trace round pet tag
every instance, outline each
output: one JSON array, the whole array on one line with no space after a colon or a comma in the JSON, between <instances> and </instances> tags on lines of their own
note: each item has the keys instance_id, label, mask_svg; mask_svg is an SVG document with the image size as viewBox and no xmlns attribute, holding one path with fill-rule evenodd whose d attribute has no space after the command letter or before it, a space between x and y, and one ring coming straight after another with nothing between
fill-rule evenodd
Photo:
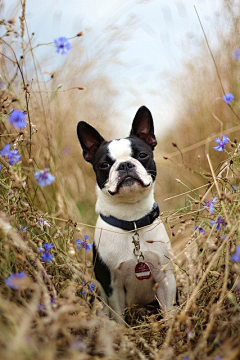
<instances>
[{"instance_id":1,"label":"round pet tag","mask_svg":"<svg viewBox=\"0 0 240 360\"><path fill-rule=\"evenodd\" d=\"M136 265L135 270L135 274L137 279L140 280L146 279L150 279L152 275L151 272L149 265L145 262L140 262Z\"/></svg>"}]
</instances>

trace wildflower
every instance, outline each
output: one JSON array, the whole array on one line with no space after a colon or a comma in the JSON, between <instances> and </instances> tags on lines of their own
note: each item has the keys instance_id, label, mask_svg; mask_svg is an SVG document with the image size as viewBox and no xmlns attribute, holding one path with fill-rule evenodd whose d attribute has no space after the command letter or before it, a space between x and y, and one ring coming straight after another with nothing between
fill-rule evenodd
<instances>
[{"instance_id":1,"label":"wildflower","mask_svg":"<svg viewBox=\"0 0 240 360\"><path fill-rule=\"evenodd\" d=\"M18 229L19 235L20 233L25 240L27 237L28 232L28 228L27 227L23 227L22 224L19 230Z\"/></svg>"},{"instance_id":2,"label":"wildflower","mask_svg":"<svg viewBox=\"0 0 240 360\"><path fill-rule=\"evenodd\" d=\"M199 227L197 224L194 229L195 230L199 229L197 230L199 230L199 234L202 234L200 233L205 234L205 231L203 227Z\"/></svg>"},{"instance_id":3,"label":"wildflower","mask_svg":"<svg viewBox=\"0 0 240 360\"><path fill-rule=\"evenodd\" d=\"M214 203L218 202L217 201L217 197L214 197L212 201L206 201L206 204L203 208L203 210L207 208L209 209L209 213L211 214L215 212L214 205Z\"/></svg>"},{"instance_id":4,"label":"wildflower","mask_svg":"<svg viewBox=\"0 0 240 360\"><path fill-rule=\"evenodd\" d=\"M0 154L1 156L5 156L8 160L8 161L11 166L13 165L20 160L21 156L22 155L18 154L18 150L10 150L10 145L8 144L7 143L1 151L0 149Z\"/></svg>"},{"instance_id":5,"label":"wildflower","mask_svg":"<svg viewBox=\"0 0 240 360\"><path fill-rule=\"evenodd\" d=\"M217 224L216 229L217 230L219 230L221 226L222 224L222 226L226 226L225 220L220 217L222 216L219 216L216 221L210 221L210 222L212 226L216 223Z\"/></svg>"},{"instance_id":6,"label":"wildflower","mask_svg":"<svg viewBox=\"0 0 240 360\"><path fill-rule=\"evenodd\" d=\"M89 291L92 293L93 292L95 288L95 284L92 283L89 287Z\"/></svg>"},{"instance_id":7,"label":"wildflower","mask_svg":"<svg viewBox=\"0 0 240 360\"><path fill-rule=\"evenodd\" d=\"M231 187L233 188L233 192L236 193L237 191L237 187L238 186L234 185Z\"/></svg>"},{"instance_id":8,"label":"wildflower","mask_svg":"<svg viewBox=\"0 0 240 360\"><path fill-rule=\"evenodd\" d=\"M39 311L43 313L46 311L46 306L42 304L38 304ZM53 296L51 296L50 299L50 303L51 305L55 305L56 303L56 302Z\"/></svg>"},{"instance_id":9,"label":"wildflower","mask_svg":"<svg viewBox=\"0 0 240 360\"><path fill-rule=\"evenodd\" d=\"M56 46L56 52L61 54L62 55L67 54L67 52L71 49L71 45L66 37L59 37L59 38L54 40L54 42Z\"/></svg>"},{"instance_id":10,"label":"wildflower","mask_svg":"<svg viewBox=\"0 0 240 360\"><path fill-rule=\"evenodd\" d=\"M81 292L82 294L86 294L86 290L83 289ZM86 285L86 281L84 279L83 281L83 285Z\"/></svg>"},{"instance_id":11,"label":"wildflower","mask_svg":"<svg viewBox=\"0 0 240 360\"><path fill-rule=\"evenodd\" d=\"M22 224L19 230L20 235L22 232L27 231L27 227L23 227Z\"/></svg>"},{"instance_id":12,"label":"wildflower","mask_svg":"<svg viewBox=\"0 0 240 360\"><path fill-rule=\"evenodd\" d=\"M10 144L6 144L2 150L0 150L0 155L3 156L7 156L9 152L10 148Z\"/></svg>"},{"instance_id":13,"label":"wildflower","mask_svg":"<svg viewBox=\"0 0 240 360\"><path fill-rule=\"evenodd\" d=\"M42 252L43 254L41 256L41 261L43 261L49 263L53 257L54 256L50 253L50 249L54 248L54 245L47 243L43 243L42 248L40 248L39 247L38 252Z\"/></svg>"},{"instance_id":14,"label":"wildflower","mask_svg":"<svg viewBox=\"0 0 240 360\"><path fill-rule=\"evenodd\" d=\"M22 155L18 154L18 150L10 150L7 156L8 157L9 163L12 166L13 165L20 160L21 156Z\"/></svg>"},{"instance_id":15,"label":"wildflower","mask_svg":"<svg viewBox=\"0 0 240 360\"><path fill-rule=\"evenodd\" d=\"M20 273L11 274L6 280L5 278L5 284L11 288L15 290L17 290L19 287L19 280L24 279L26 275L24 272L20 272Z\"/></svg>"},{"instance_id":16,"label":"wildflower","mask_svg":"<svg viewBox=\"0 0 240 360\"><path fill-rule=\"evenodd\" d=\"M234 99L234 95L230 93L226 93L228 94L223 95L223 97L222 97L226 104L230 104L233 100Z\"/></svg>"},{"instance_id":17,"label":"wildflower","mask_svg":"<svg viewBox=\"0 0 240 360\"><path fill-rule=\"evenodd\" d=\"M43 227L44 229L44 226L51 227L51 226L47 221L43 219L39 219L37 223L38 223L38 224L42 231L43 229L44 231Z\"/></svg>"},{"instance_id":18,"label":"wildflower","mask_svg":"<svg viewBox=\"0 0 240 360\"><path fill-rule=\"evenodd\" d=\"M237 48L235 48L233 52L233 56L234 60L239 60L240 58L240 50Z\"/></svg>"},{"instance_id":19,"label":"wildflower","mask_svg":"<svg viewBox=\"0 0 240 360\"><path fill-rule=\"evenodd\" d=\"M215 139L215 142L219 144L220 145L218 145L212 148L217 151L222 152L225 147L225 146L229 141L226 135L224 135L223 134L222 141L219 137Z\"/></svg>"},{"instance_id":20,"label":"wildflower","mask_svg":"<svg viewBox=\"0 0 240 360\"><path fill-rule=\"evenodd\" d=\"M34 176L37 181L39 185L44 187L51 184L54 180L55 178L50 172L49 174L49 169L45 168L44 170L35 172L34 175Z\"/></svg>"},{"instance_id":21,"label":"wildflower","mask_svg":"<svg viewBox=\"0 0 240 360\"><path fill-rule=\"evenodd\" d=\"M236 247L235 252L231 257L231 259L235 262L239 262L240 260L240 245L239 245L237 246Z\"/></svg>"},{"instance_id":22,"label":"wildflower","mask_svg":"<svg viewBox=\"0 0 240 360\"><path fill-rule=\"evenodd\" d=\"M79 239L77 239L75 243L80 245L78 247L77 245L77 250L80 250L80 248L85 248L86 252L89 252L91 249L93 245L93 243L89 244L88 243L87 241L89 237L90 236L84 235L84 240L82 241Z\"/></svg>"},{"instance_id":23,"label":"wildflower","mask_svg":"<svg viewBox=\"0 0 240 360\"><path fill-rule=\"evenodd\" d=\"M38 304L39 311L44 313L46 309L45 305L41 304Z\"/></svg>"},{"instance_id":24,"label":"wildflower","mask_svg":"<svg viewBox=\"0 0 240 360\"><path fill-rule=\"evenodd\" d=\"M55 248L53 247L55 246L49 243L43 243L43 245L42 245L44 249L49 251L51 248Z\"/></svg>"},{"instance_id":25,"label":"wildflower","mask_svg":"<svg viewBox=\"0 0 240 360\"><path fill-rule=\"evenodd\" d=\"M9 122L16 128L22 129L26 127L27 125L26 117L26 113L22 111L15 109L10 113L9 118Z\"/></svg>"},{"instance_id":26,"label":"wildflower","mask_svg":"<svg viewBox=\"0 0 240 360\"><path fill-rule=\"evenodd\" d=\"M56 303L56 301L54 297L52 295L50 299L51 305L55 305Z\"/></svg>"},{"instance_id":27,"label":"wildflower","mask_svg":"<svg viewBox=\"0 0 240 360\"><path fill-rule=\"evenodd\" d=\"M84 287L86 284L88 289L91 293L93 292L95 288L95 284L93 283L89 285L89 283L88 285L84 279L83 283ZM81 292L82 294L86 294L86 290L83 289Z\"/></svg>"}]
</instances>

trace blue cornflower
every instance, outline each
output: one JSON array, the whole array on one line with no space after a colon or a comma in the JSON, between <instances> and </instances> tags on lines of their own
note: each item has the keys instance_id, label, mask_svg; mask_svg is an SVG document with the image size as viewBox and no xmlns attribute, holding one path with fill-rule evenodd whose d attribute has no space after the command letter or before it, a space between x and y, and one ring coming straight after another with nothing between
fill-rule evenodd
<instances>
[{"instance_id":1,"label":"blue cornflower","mask_svg":"<svg viewBox=\"0 0 240 360\"><path fill-rule=\"evenodd\" d=\"M17 283L17 279L18 280L25 278L26 274L24 272L20 272L20 273L11 274L6 280L5 278L5 284L11 288L15 290L17 290L19 287Z\"/></svg>"},{"instance_id":2,"label":"blue cornflower","mask_svg":"<svg viewBox=\"0 0 240 360\"><path fill-rule=\"evenodd\" d=\"M27 227L23 227L22 224L19 230L20 233L24 231L27 231Z\"/></svg>"},{"instance_id":3,"label":"blue cornflower","mask_svg":"<svg viewBox=\"0 0 240 360\"><path fill-rule=\"evenodd\" d=\"M220 217L222 216L219 216L216 221L210 221L210 223L212 226L216 223L217 224L216 229L217 230L219 230L221 226L222 224L222 226L226 226L226 224L225 220Z\"/></svg>"},{"instance_id":4,"label":"blue cornflower","mask_svg":"<svg viewBox=\"0 0 240 360\"><path fill-rule=\"evenodd\" d=\"M44 226L51 227L51 225L45 220L41 218L42 219L39 219L37 223L41 229L42 230L44 230Z\"/></svg>"},{"instance_id":5,"label":"blue cornflower","mask_svg":"<svg viewBox=\"0 0 240 360\"><path fill-rule=\"evenodd\" d=\"M21 235L25 235L28 231L27 229L29 228L25 227L24 227L21 225L20 229L18 231Z\"/></svg>"},{"instance_id":6,"label":"blue cornflower","mask_svg":"<svg viewBox=\"0 0 240 360\"><path fill-rule=\"evenodd\" d=\"M49 243L43 243L43 245L42 245L44 249L48 251L53 248L54 248L54 245L53 245Z\"/></svg>"},{"instance_id":7,"label":"blue cornflower","mask_svg":"<svg viewBox=\"0 0 240 360\"><path fill-rule=\"evenodd\" d=\"M56 301L54 297L52 296L51 295L50 301L52 305L55 305L56 303Z\"/></svg>"},{"instance_id":8,"label":"blue cornflower","mask_svg":"<svg viewBox=\"0 0 240 360\"><path fill-rule=\"evenodd\" d=\"M214 202L215 204L217 201L217 197L214 197L212 201L207 201L206 199L206 204L203 208L203 210L207 208L209 209L209 213L211 214L215 212L214 206Z\"/></svg>"},{"instance_id":9,"label":"blue cornflower","mask_svg":"<svg viewBox=\"0 0 240 360\"><path fill-rule=\"evenodd\" d=\"M10 148L10 144L6 144L2 150L0 150L0 155L3 156L7 156L9 152Z\"/></svg>"},{"instance_id":10,"label":"blue cornflower","mask_svg":"<svg viewBox=\"0 0 240 360\"><path fill-rule=\"evenodd\" d=\"M41 261L49 263L53 257L52 253L51 255L49 251L44 251L44 252L41 256Z\"/></svg>"},{"instance_id":11,"label":"blue cornflower","mask_svg":"<svg viewBox=\"0 0 240 360\"><path fill-rule=\"evenodd\" d=\"M71 49L71 45L66 37L59 37L59 38L54 40L54 42L56 46L56 52L61 54L62 55L67 54L67 52Z\"/></svg>"},{"instance_id":12,"label":"blue cornflower","mask_svg":"<svg viewBox=\"0 0 240 360\"><path fill-rule=\"evenodd\" d=\"M27 125L26 117L26 113L22 111L15 109L10 113L9 118L9 122L16 128L22 129L26 127Z\"/></svg>"},{"instance_id":13,"label":"blue cornflower","mask_svg":"<svg viewBox=\"0 0 240 360\"><path fill-rule=\"evenodd\" d=\"M200 233L205 234L205 231L203 227L199 227L197 224L194 228L194 230L198 230L197 229L199 230L199 234L202 234Z\"/></svg>"},{"instance_id":14,"label":"blue cornflower","mask_svg":"<svg viewBox=\"0 0 240 360\"><path fill-rule=\"evenodd\" d=\"M40 312L44 313L46 310L46 309L45 305L41 304L36 305L38 306Z\"/></svg>"},{"instance_id":15,"label":"blue cornflower","mask_svg":"<svg viewBox=\"0 0 240 360\"><path fill-rule=\"evenodd\" d=\"M222 96L224 97L222 97L226 104L230 104L233 100L234 99L234 95L232 93L228 93L224 95Z\"/></svg>"},{"instance_id":16,"label":"blue cornflower","mask_svg":"<svg viewBox=\"0 0 240 360\"><path fill-rule=\"evenodd\" d=\"M233 56L234 60L239 60L240 58L240 50L237 48L235 48L233 52Z\"/></svg>"},{"instance_id":17,"label":"blue cornflower","mask_svg":"<svg viewBox=\"0 0 240 360\"><path fill-rule=\"evenodd\" d=\"M44 248L40 248L39 247L38 252L42 252L43 254L41 256L41 261L43 261L49 263L53 257L53 256L50 252L51 249L54 248L54 245L47 243L43 243L42 246Z\"/></svg>"},{"instance_id":18,"label":"blue cornflower","mask_svg":"<svg viewBox=\"0 0 240 360\"><path fill-rule=\"evenodd\" d=\"M95 284L93 283L89 285L90 284L87 284L85 280L83 280L83 284L84 286L87 285L87 287L91 293L93 292L95 288ZM87 293L85 292L87 291L83 289L81 292L83 294Z\"/></svg>"},{"instance_id":19,"label":"blue cornflower","mask_svg":"<svg viewBox=\"0 0 240 360\"><path fill-rule=\"evenodd\" d=\"M229 141L226 135L224 135L223 134L222 141L219 137L215 139L215 142L219 144L220 145L218 145L212 148L217 151L222 152L225 147L225 146Z\"/></svg>"},{"instance_id":20,"label":"blue cornflower","mask_svg":"<svg viewBox=\"0 0 240 360\"><path fill-rule=\"evenodd\" d=\"M34 176L37 181L39 185L44 187L51 184L54 180L55 178L50 172L49 174L49 169L45 168L44 170L35 172L34 175Z\"/></svg>"},{"instance_id":21,"label":"blue cornflower","mask_svg":"<svg viewBox=\"0 0 240 360\"><path fill-rule=\"evenodd\" d=\"M92 283L89 287L89 291L92 293L93 292L95 288L95 284Z\"/></svg>"},{"instance_id":22,"label":"blue cornflower","mask_svg":"<svg viewBox=\"0 0 240 360\"><path fill-rule=\"evenodd\" d=\"M88 243L87 241L89 237L90 236L84 235L84 240L82 241L79 239L77 239L75 243L80 245L78 247L77 245L77 250L80 250L80 248L85 248L86 252L89 252L91 249L93 245L93 243L89 244Z\"/></svg>"},{"instance_id":23,"label":"blue cornflower","mask_svg":"<svg viewBox=\"0 0 240 360\"><path fill-rule=\"evenodd\" d=\"M240 245L239 245L237 246L236 247L235 252L231 257L231 259L235 262L239 262L240 260Z\"/></svg>"},{"instance_id":24,"label":"blue cornflower","mask_svg":"<svg viewBox=\"0 0 240 360\"><path fill-rule=\"evenodd\" d=\"M18 154L18 150L10 150L7 156L9 161L9 164L12 165L13 165L20 160L21 156L22 155Z\"/></svg>"},{"instance_id":25,"label":"blue cornflower","mask_svg":"<svg viewBox=\"0 0 240 360\"><path fill-rule=\"evenodd\" d=\"M235 192L236 194L237 190L237 186L235 185L233 185L232 188L233 188L233 192Z\"/></svg>"},{"instance_id":26,"label":"blue cornflower","mask_svg":"<svg viewBox=\"0 0 240 360\"><path fill-rule=\"evenodd\" d=\"M39 311L44 313L46 310L46 306L42 304L38 304ZM55 305L56 303L55 299L52 295L50 298L50 301L51 305Z\"/></svg>"},{"instance_id":27,"label":"blue cornflower","mask_svg":"<svg viewBox=\"0 0 240 360\"><path fill-rule=\"evenodd\" d=\"M81 293L84 294L86 293L86 290L82 290ZM86 281L84 279L83 281L83 285L86 285Z\"/></svg>"},{"instance_id":28,"label":"blue cornflower","mask_svg":"<svg viewBox=\"0 0 240 360\"><path fill-rule=\"evenodd\" d=\"M8 144L7 143L1 151L0 149L0 154L1 156L5 156L8 160L8 161L11 166L13 165L20 160L21 156L22 155L18 154L18 150L10 150L10 145Z\"/></svg>"}]
</instances>

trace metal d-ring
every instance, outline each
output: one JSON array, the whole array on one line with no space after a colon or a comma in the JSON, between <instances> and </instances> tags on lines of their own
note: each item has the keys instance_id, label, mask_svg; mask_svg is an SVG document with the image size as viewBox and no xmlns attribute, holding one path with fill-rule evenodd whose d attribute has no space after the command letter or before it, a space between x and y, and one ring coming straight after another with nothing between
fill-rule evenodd
<instances>
[{"instance_id":1,"label":"metal d-ring","mask_svg":"<svg viewBox=\"0 0 240 360\"><path fill-rule=\"evenodd\" d=\"M142 251L140 255L137 255L137 260L139 263L141 257L143 262L144 261L144 257Z\"/></svg>"}]
</instances>

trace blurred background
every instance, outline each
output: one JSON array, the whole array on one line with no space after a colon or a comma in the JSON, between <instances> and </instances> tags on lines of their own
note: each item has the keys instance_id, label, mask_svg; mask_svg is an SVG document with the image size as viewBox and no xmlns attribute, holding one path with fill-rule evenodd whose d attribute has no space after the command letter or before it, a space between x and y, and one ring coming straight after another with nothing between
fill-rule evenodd
<instances>
[{"instance_id":1,"label":"blurred background","mask_svg":"<svg viewBox=\"0 0 240 360\"><path fill-rule=\"evenodd\" d=\"M238 111L239 47L239 1L218 0L214 1L203 0L189 1L185 0L159 1L151 0L106 1L61 0L23 1L1 1L2 18L11 23L11 19L15 19L15 33L9 34L9 40L22 64L31 94L30 108L32 121L39 130L33 140L34 156L43 167L50 167L58 181L55 189L53 209L58 216L69 216L86 223L94 224L96 217L93 211L95 200L95 179L91 166L83 161L76 133L76 126L79 120L84 120L95 126L106 139L128 136L134 115L141 105L146 105L153 114L158 142L155 155L158 171L156 186L156 198L163 212L184 206L186 201L178 194L208 183L209 170L204 154L209 153L214 165L224 160L226 155L213 151L214 139L218 136L227 135L231 141L238 137ZM7 59L2 57L1 81L5 84L11 84L11 90L18 91L21 87L21 80L14 67ZM53 40L61 36L71 38L72 49L65 55L56 54ZM222 81L222 87L195 10L194 4L201 20ZM235 98L230 108L222 99L223 93L231 92ZM21 30L19 20L24 2L26 27ZM11 55L10 49L4 48L5 54ZM84 35L75 37L80 31ZM84 87L84 91L75 88Z\"/></svg>"}]
</instances>

